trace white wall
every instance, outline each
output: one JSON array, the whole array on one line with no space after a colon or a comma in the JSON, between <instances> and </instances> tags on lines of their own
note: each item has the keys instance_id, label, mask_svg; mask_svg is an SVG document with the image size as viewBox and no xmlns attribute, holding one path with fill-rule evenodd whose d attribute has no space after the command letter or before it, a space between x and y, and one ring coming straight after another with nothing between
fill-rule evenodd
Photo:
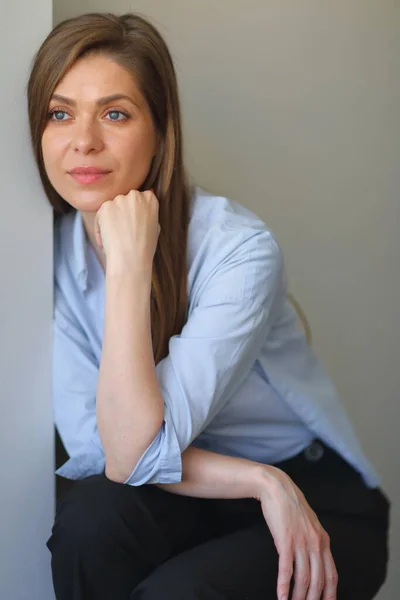
<instances>
[{"instance_id":1,"label":"white wall","mask_svg":"<svg viewBox=\"0 0 400 600\"><path fill-rule=\"evenodd\" d=\"M400 188L400 3L394 0L218 0L55 0L55 22L89 11L138 11L151 18L167 38L176 62L183 99L188 164L197 181L216 192L226 194L255 210L277 233L284 248L292 289L311 319L315 346L338 386L369 456L383 476L384 486L396 504L393 509L391 574L379 600L392 600L398 597L400 574L395 568L400 562L400 534L398 446L400 379L399 349L400 327L400 204L397 196Z\"/></svg>"},{"instance_id":2,"label":"white wall","mask_svg":"<svg viewBox=\"0 0 400 600\"><path fill-rule=\"evenodd\" d=\"M0 26L0 65L1 81L0 108L1 120L0 153L1 176L0 181L1 208L0 229L0 438L0 598L10 600L49 600L53 597L49 565L50 554L45 545L54 519L54 495L53 438L50 367L51 361L52 261L51 211L47 205L36 174L29 144L25 90L30 62L34 52L51 27L52 9L51 0L35 0L34 4L22 0L7 2L7 11Z\"/></svg>"}]
</instances>

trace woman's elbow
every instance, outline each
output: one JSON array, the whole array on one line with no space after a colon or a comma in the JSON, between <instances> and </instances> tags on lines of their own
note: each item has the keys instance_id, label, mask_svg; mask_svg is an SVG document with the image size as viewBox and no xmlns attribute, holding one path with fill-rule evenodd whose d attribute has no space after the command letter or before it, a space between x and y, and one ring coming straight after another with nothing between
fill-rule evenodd
<instances>
[{"instance_id":1,"label":"woman's elbow","mask_svg":"<svg viewBox=\"0 0 400 600\"><path fill-rule=\"evenodd\" d=\"M128 476L126 478L123 473L114 466L108 461L106 461L105 469L104 473L107 479L113 482L122 484L127 480Z\"/></svg>"},{"instance_id":2,"label":"woman's elbow","mask_svg":"<svg viewBox=\"0 0 400 600\"><path fill-rule=\"evenodd\" d=\"M132 474L135 472L139 462L141 463L141 472L144 468L151 471L151 466L150 462L155 459L155 456L148 455L150 449L152 449L160 443L159 437L161 426L160 428L149 433L139 446L135 444L135 447L118 444L118 446L105 452L106 461L105 472L105 476L110 480L117 483L125 483L132 478Z\"/></svg>"}]
</instances>

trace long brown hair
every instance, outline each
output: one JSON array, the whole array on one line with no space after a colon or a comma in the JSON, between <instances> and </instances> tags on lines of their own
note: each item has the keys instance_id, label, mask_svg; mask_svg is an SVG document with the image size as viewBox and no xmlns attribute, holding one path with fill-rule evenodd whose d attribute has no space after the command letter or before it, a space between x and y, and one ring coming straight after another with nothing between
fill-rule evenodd
<instances>
[{"instance_id":1,"label":"long brown hair","mask_svg":"<svg viewBox=\"0 0 400 600\"><path fill-rule=\"evenodd\" d=\"M74 209L56 192L50 181L45 170L41 146L42 136L47 122L49 102L57 85L76 60L87 54L100 53L106 54L132 74L150 109L159 140L157 152L146 180L141 189L153 188L159 202L159 219L161 230L153 264L151 304L151 317L154 358L156 364L168 354L168 341L172 335L180 333L186 319L187 299L187 264L186 255L191 193L183 164L183 156L180 105L175 71L171 57L165 42L159 33L148 21L137 15L130 13L118 16L108 13L91 13L63 21L52 30L35 55L27 88L29 121L33 151L45 192L54 210L55 218Z\"/></svg>"}]
</instances>

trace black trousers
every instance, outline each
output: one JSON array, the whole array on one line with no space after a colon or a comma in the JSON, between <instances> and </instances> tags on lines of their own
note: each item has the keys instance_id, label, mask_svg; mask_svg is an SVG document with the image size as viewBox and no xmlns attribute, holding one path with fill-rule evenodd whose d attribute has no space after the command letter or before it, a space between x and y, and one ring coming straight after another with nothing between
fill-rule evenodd
<instances>
[{"instance_id":1,"label":"black trousers","mask_svg":"<svg viewBox=\"0 0 400 600\"><path fill-rule=\"evenodd\" d=\"M258 502L254 499L232 500L213 500L184 497L166 492L152 485L133 487L112 482L102 474L75 482L58 501L55 522L47 545L52 555L51 561L56 600L275 600L278 566L278 555ZM339 575L338 600L371 600L385 581L388 559L388 536L389 502L380 489L367 489L359 475L337 454L316 440L311 447L296 457L278 464L299 486L330 536L332 552Z\"/></svg>"}]
</instances>

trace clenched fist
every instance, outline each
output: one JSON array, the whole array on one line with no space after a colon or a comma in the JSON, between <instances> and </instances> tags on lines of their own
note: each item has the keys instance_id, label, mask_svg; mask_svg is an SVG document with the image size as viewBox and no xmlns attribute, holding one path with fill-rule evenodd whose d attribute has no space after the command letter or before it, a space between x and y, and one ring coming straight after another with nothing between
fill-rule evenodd
<instances>
[{"instance_id":1,"label":"clenched fist","mask_svg":"<svg viewBox=\"0 0 400 600\"><path fill-rule=\"evenodd\" d=\"M97 245L104 250L107 261L107 268L135 270L142 271L151 270L160 232L160 227L158 219L159 213L159 204L155 194L151 191L141 192L132 190L126 195L117 195L113 200L104 202L96 214L95 225L95 233Z\"/></svg>"}]
</instances>

